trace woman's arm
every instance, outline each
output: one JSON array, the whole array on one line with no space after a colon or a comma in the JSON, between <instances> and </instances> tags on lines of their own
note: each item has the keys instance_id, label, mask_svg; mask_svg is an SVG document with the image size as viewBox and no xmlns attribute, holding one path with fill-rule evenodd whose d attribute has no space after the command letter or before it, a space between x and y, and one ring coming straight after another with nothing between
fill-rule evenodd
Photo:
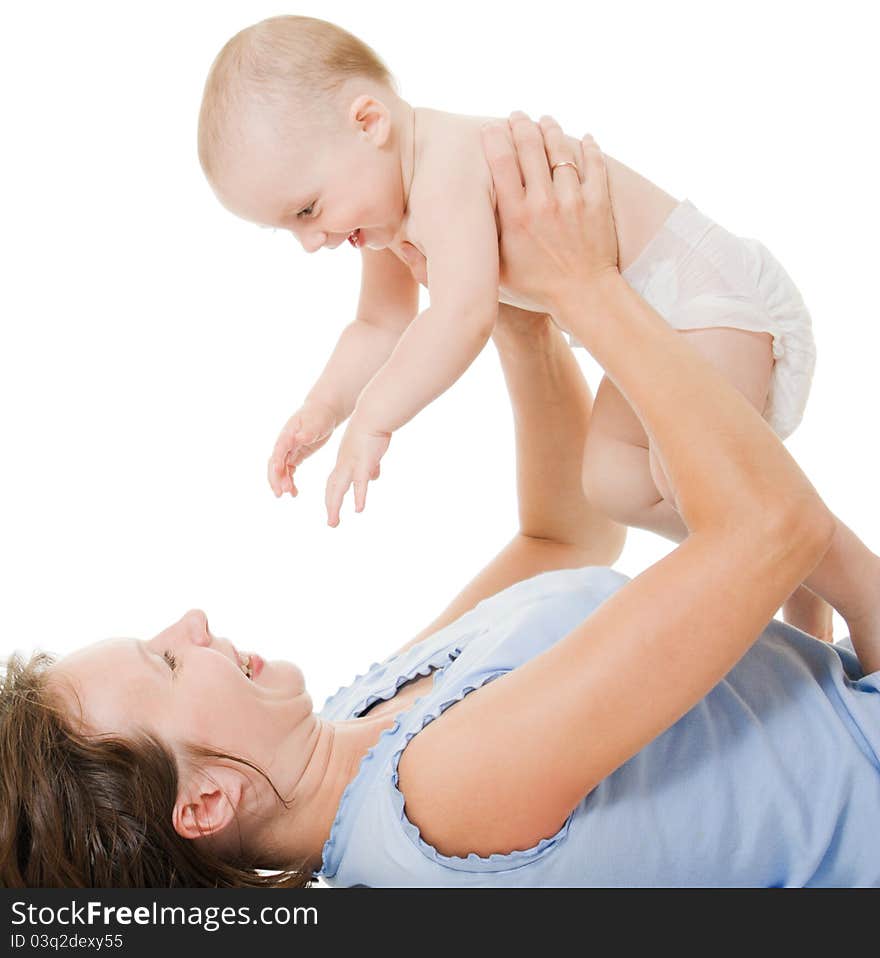
<instances>
[{"instance_id":1,"label":"woman's arm","mask_svg":"<svg viewBox=\"0 0 880 958\"><path fill-rule=\"evenodd\" d=\"M464 589L434 621L398 651L402 652L460 617L482 600L517 582L552 569L612 564L621 552L626 530L597 511L584 497L581 487L581 460L593 400L579 366L562 335L547 315L538 315L501 304L493 336L511 402L515 431L519 517L519 530L512 540Z\"/></svg>"},{"instance_id":2,"label":"woman's arm","mask_svg":"<svg viewBox=\"0 0 880 958\"><path fill-rule=\"evenodd\" d=\"M447 854L510 852L551 836L590 790L704 697L748 649L783 601L822 558L833 537L833 518L787 451L748 401L625 284L616 269L617 249L602 155L590 138L584 140L585 186L569 166L550 177L546 164L568 161L557 126L546 124L547 142L525 116L512 124L526 190L505 136L487 133L487 152L498 189L502 250L513 276L521 273L557 319L586 345L633 406L662 459L690 535L681 546L617 592L581 625L539 656L467 696L414 739L402 756L399 771L409 817L429 842Z\"/></svg>"},{"instance_id":3,"label":"woman's arm","mask_svg":"<svg viewBox=\"0 0 880 958\"><path fill-rule=\"evenodd\" d=\"M610 565L615 561L624 545L626 530L597 510L584 495L581 482L583 450L592 412L593 397L568 343L550 317L501 304L494 339L512 406L515 429L518 504L520 535L530 539L574 547L582 551L586 560L579 565Z\"/></svg>"}]
</instances>

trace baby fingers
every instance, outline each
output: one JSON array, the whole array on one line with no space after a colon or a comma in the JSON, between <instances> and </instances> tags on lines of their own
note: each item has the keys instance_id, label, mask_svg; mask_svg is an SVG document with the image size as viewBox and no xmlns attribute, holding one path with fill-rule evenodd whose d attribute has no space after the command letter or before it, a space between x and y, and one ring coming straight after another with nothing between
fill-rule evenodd
<instances>
[{"instance_id":1,"label":"baby fingers","mask_svg":"<svg viewBox=\"0 0 880 958\"><path fill-rule=\"evenodd\" d=\"M355 500L355 509L357 513L362 512L365 506L368 482L368 478L358 478L354 480Z\"/></svg>"},{"instance_id":2,"label":"baby fingers","mask_svg":"<svg viewBox=\"0 0 880 958\"><path fill-rule=\"evenodd\" d=\"M339 515L342 503L346 494L352 483L352 477L350 471L343 471L336 468L328 480L325 495L325 503L328 515L328 525L335 528L339 523Z\"/></svg>"},{"instance_id":3,"label":"baby fingers","mask_svg":"<svg viewBox=\"0 0 880 958\"><path fill-rule=\"evenodd\" d=\"M283 493L284 489L284 469L283 462L278 460L274 455L268 459L267 470L267 478L270 486L276 497L280 497Z\"/></svg>"},{"instance_id":4,"label":"baby fingers","mask_svg":"<svg viewBox=\"0 0 880 958\"><path fill-rule=\"evenodd\" d=\"M284 486L293 498L298 495L298 490L295 484L294 480L295 464L287 463L286 472L284 479Z\"/></svg>"}]
</instances>

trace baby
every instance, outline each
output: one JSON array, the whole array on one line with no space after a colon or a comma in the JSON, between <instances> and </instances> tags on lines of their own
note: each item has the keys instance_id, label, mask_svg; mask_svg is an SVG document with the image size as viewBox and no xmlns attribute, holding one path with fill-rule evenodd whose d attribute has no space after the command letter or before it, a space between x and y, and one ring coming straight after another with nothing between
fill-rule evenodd
<instances>
[{"instance_id":1,"label":"baby","mask_svg":"<svg viewBox=\"0 0 880 958\"><path fill-rule=\"evenodd\" d=\"M340 28L315 18L288 16L268 19L235 35L217 56L207 80L199 120L199 158L219 201L236 215L260 224L290 230L308 252L351 244L362 257L362 281L356 319L345 327L321 375L282 430L269 462L269 481L276 495L297 493L293 471L349 419L325 493L329 525L337 526L341 504L353 482L356 511L364 509L368 481L376 479L392 434L460 378L490 338L500 308L530 308L499 284L498 230L492 179L483 151L481 129L487 119L412 107L397 94L389 71L369 47ZM739 388L783 439L796 427L804 411L816 357L809 315L792 281L764 245L729 234L686 200L679 201L608 156L608 176L619 240L619 265L624 278ZM681 540L688 532L674 507L669 485L637 417L607 376L597 391L584 457L583 480L586 495L615 520ZM880 612L853 597L847 583L857 569L880 585L880 561L841 523L829 556L785 609L788 622L830 639L831 610L815 593L825 596L854 628L873 629ZM430 307L418 314L418 281L429 288ZM579 166L580 142L566 139ZM581 169L561 168L554 175L581 176Z\"/></svg>"}]
</instances>

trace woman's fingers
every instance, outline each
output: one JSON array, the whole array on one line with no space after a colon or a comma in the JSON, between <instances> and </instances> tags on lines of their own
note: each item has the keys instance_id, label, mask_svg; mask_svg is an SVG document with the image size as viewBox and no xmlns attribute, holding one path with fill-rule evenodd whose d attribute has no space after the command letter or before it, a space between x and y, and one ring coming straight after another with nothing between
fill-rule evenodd
<instances>
[{"instance_id":1,"label":"woman's fingers","mask_svg":"<svg viewBox=\"0 0 880 958\"><path fill-rule=\"evenodd\" d=\"M550 198L553 188L544 141L540 128L524 113L517 111L510 115L509 123L521 167L527 198L541 205Z\"/></svg>"},{"instance_id":2,"label":"woman's fingers","mask_svg":"<svg viewBox=\"0 0 880 958\"><path fill-rule=\"evenodd\" d=\"M588 214L598 224L604 224L602 231L596 237L602 241L602 254L607 264L615 270L619 270L619 248L613 207L612 203L605 157L592 135L588 134L582 138L585 178L583 193Z\"/></svg>"},{"instance_id":3,"label":"woman's fingers","mask_svg":"<svg viewBox=\"0 0 880 958\"><path fill-rule=\"evenodd\" d=\"M494 181L498 211L502 220L509 218L518 208L524 197L521 175L516 153L512 141L508 125L500 121L486 123L481 129L484 151Z\"/></svg>"},{"instance_id":4,"label":"woman's fingers","mask_svg":"<svg viewBox=\"0 0 880 958\"><path fill-rule=\"evenodd\" d=\"M539 121L544 140L547 158L551 168L551 175L557 196L563 201L577 199L581 189L580 164L559 124L552 117L544 115Z\"/></svg>"},{"instance_id":5,"label":"woman's fingers","mask_svg":"<svg viewBox=\"0 0 880 958\"><path fill-rule=\"evenodd\" d=\"M594 206L600 206L610 202L607 180L607 172L604 157L592 135L588 134L583 137L582 144L585 175L584 194L590 204Z\"/></svg>"}]
</instances>

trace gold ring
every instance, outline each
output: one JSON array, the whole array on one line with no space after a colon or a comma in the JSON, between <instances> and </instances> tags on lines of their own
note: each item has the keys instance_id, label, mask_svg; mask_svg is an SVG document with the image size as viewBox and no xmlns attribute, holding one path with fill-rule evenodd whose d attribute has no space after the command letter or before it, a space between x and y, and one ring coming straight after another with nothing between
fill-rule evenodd
<instances>
[{"instance_id":1,"label":"gold ring","mask_svg":"<svg viewBox=\"0 0 880 958\"><path fill-rule=\"evenodd\" d=\"M556 169L560 167L569 166L574 168L580 183L580 174L576 163L571 161L562 161L557 163L556 163L551 166L551 177L552 177Z\"/></svg>"}]
</instances>

